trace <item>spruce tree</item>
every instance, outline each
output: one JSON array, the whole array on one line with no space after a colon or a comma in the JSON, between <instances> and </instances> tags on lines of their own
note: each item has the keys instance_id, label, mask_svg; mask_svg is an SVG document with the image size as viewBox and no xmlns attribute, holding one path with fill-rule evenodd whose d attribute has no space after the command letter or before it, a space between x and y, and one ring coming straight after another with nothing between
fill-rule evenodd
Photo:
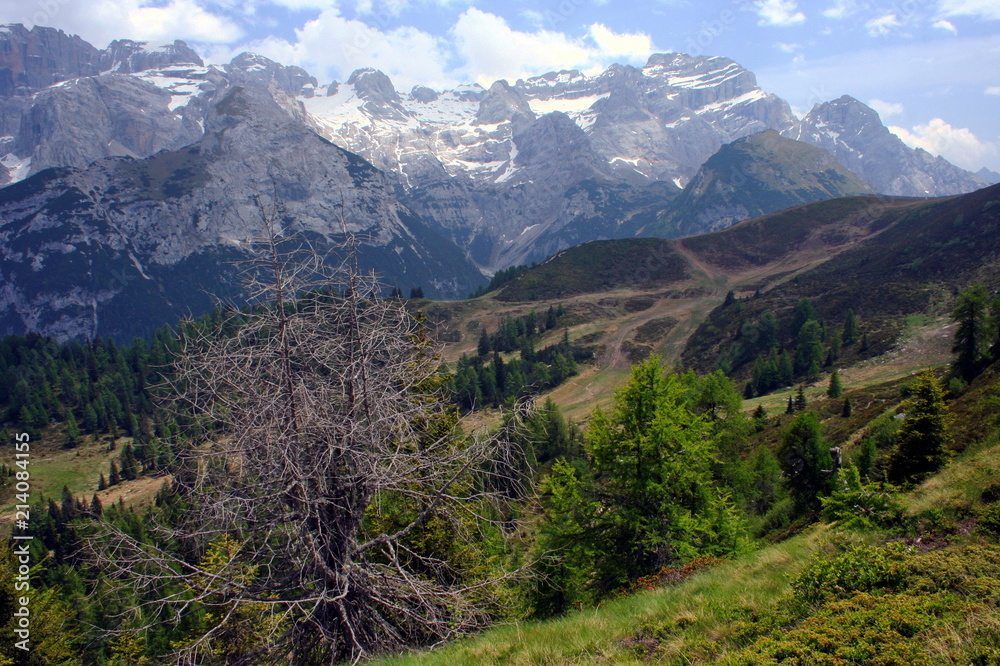
<instances>
[{"instance_id":1,"label":"spruce tree","mask_svg":"<svg viewBox=\"0 0 1000 666\"><path fill-rule=\"evenodd\" d=\"M897 483L918 481L939 469L949 457L948 445L952 442L947 427L949 418L943 390L933 373L929 369L920 374L910 387L910 397L901 405L905 417L899 431L897 447L890 456L888 468L890 480Z\"/></svg>"},{"instance_id":2,"label":"spruce tree","mask_svg":"<svg viewBox=\"0 0 1000 666\"><path fill-rule=\"evenodd\" d=\"M817 416L811 412L805 412L797 416L783 434L778 453L784 475L797 510L805 511L817 508L819 496L826 494L832 489L833 461L827 444L822 436L822 429Z\"/></svg>"},{"instance_id":3,"label":"spruce tree","mask_svg":"<svg viewBox=\"0 0 1000 666\"><path fill-rule=\"evenodd\" d=\"M853 310L849 309L847 312L843 329L842 340L844 346L850 346L857 340L858 328L857 319Z\"/></svg>"},{"instance_id":4,"label":"spruce tree","mask_svg":"<svg viewBox=\"0 0 1000 666\"><path fill-rule=\"evenodd\" d=\"M112 460L110 466L109 485L112 486L118 485L120 483L121 479L117 463L115 460Z\"/></svg>"},{"instance_id":5,"label":"spruce tree","mask_svg":"<svg viewBox=\"0 0 1000 666\"><path fill-rule=\"evenodd\" d=\"M800 374L804 374L819 370L823 361L823 348L821 338L821 327L818 321L809 319L798 332L795 353L795 371Z\"/></svg>"},{"instance_id":6,"label":"spruce tree","mask_svg":"<svg viewBox=\"0 0 1000 666\"><path fill-rule=\"evenodd\" d=\"M81 440L81 432L77 422L72 412L70 412L66 421L65 448L74 448L80 444Z\"/></svg>"},{"instance_id":7,"label":"spruce tree","mask_svg":"<svg viewBox=\"0 0 1000 666\"><path fill-rule=\"evenodd\" d=\"M98 496L95 494L92 498L89 511L92 516L99 517L103 515L103 506Z\"/></svg>"},{"instance_id":8,"label":"spruce tree","mask_svg":"<svg viewBox=\"0 0 1000 666\"><path fill-rule=\"evenodd\" d=\"M490 340L485 327L483 326L477 347L477 352L480 357L485 356L491 352Z\"/></svg>"},{"instance_id":9,"label":"spruce tree","mask_svg":"<svg viewBox=\"0 0 1000 666\"><path fill-rule=\"evenodd\" d=\"M960 295L958 303L952 313L953 320L959 324L955 334L953 351L956 355L954 366L955 374L969 382L980 373L984 366L985 353L991 341L987 319L989 294L983 284L978 284Z\"/></svg>"},{"instance_id":10,"label":"spruce tree","mask_svg":"<svg viewBox=\"0 0 1000 666\"><path fill-rule=\"evenodd\" d=\"M795 403L795 408L797 411L801 411L805 410L808 404L807 400L804 393L804 386L800 384L797 391Z\"/></svg>"},{"instance_id":11,"label":"spruce tree","mask_svg":"<svg viewBox=\"0 0 1000 666\"><path fill-rule=\"evenodd\" d=\"M827 395L832 398L838 398L842 395L843 389L840 379L838 369L834 369L831 374L827 391Z\"/></svg>"},{"instance_id":12,"label":"spruce tree","mask_svg":"<svg viewBox=\"0 0 1000 666\"><path fill-rule=\"evenodd\" d=\"M844 404L842 410L842 416L847 418L851 416L853 412L852 404L849 397L845 397Z\"/></svg>"}]
</instances>

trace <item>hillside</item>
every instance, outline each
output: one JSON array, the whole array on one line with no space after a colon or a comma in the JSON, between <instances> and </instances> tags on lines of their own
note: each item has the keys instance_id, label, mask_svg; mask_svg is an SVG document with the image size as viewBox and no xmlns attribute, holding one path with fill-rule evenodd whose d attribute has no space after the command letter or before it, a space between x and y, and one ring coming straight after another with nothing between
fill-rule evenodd
<instances>
[{"instance_id":1,"label":"hillside","mask_svg":"<svg viewBox=\"0 0 1000 666\"><path fill-rule=\"evenodd\" d=\"M778 337L789 342L791 309L803 299L810 299L820 319L839 326L849 309L864 323L863 330L869 334L869 356L886 351L895 343L907 316L922 313L938 315L948 312L953 295L978 280L994 290L998 285L997 269L1000 228L1000 188L994 186L960 197L929 201L874 199L841 219L848 223L820 233L820 243L843 243L834 255L817 245L817 234L805 234L802 226L791 231L793 254L815 253L816 261L809 269L796 271L793 278L772 275L745 286L760 292L735 308L716 308L692 338L683 355L684 364L701 369L712 367L729 351L729 342L744 323L757 321L764 313L773 312L781 326ZM767 241L757 242L767 228L798 219L793 210L779 215L745 223L723 233L683 240L684 245L722 271L740 271L753 266L773 266L777 257ZM820 203L803 213L832 212L847 202Z\"/></svg>"},{"instance_id":2,"label":"hillside","mask_svg":"<svg viewBox=\"0 0 1000 666\"><path fill-rule=\"evenodd\" d=\"M378 661L386 665L483 664L620 664L643 663L725 664L832 663L994 663L1000 656L996 630L1000 619L995 592L1000 577L1000 407L992 397L1000 387L1000 369L994 366L948 407L957 417L950 428L958 454L941 472L893 498L900 511L876 526L852 523L852 513L825 520L786 540L721 561L708 559L661 572L597 608L578 611L547 621L519 621L438 649ZM824 429L832 444L859 440L879 413L891 412L900 404L901 383L864 388L852 394L856 402L865 391L878 398L879 407L844 430L839 415L823 416ZM791 417L769 418L768 430L778 431ZM822 415L832 414L826 399L813 406ZM970 424L993 424L969 437ZM856 445L845 448L845 456L854 458Z\"/></svg>"}]
</instances>

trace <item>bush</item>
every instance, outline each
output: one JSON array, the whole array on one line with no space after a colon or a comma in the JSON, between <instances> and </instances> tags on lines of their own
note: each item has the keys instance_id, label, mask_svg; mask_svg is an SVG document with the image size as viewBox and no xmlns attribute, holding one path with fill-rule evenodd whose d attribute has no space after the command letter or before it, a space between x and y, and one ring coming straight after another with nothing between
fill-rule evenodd
<instances>
[{"instance_id":1,"label":"bush","mask_svg":"<svg viewBox=\"0 0 1000 666\"><path fill-rule=\"evenodd\" d=\"M821 515L826 520L839 522L842 526L861 529L898 527L904 523L904 508L896 498L895 488L891 485L878 483L861 485L857 468L852 466L843 472L846 482L843 488L834 492L828 497L821 498Z\"/></svg>"},{"instance_id":2,"label":"bush","mask_svg":"<svg viewBox=\"0 0 1000 666\"><path fill-rule=\"evenodd\" d=\"M793 591L796 598L812 603L846 598L857 592L897 588L905 581L905 573L901 565L911 551L901 543L895 542L880 547L862 546L851 546L844 552L832 558L817 557L792 583Z\"/></svg>"},{"instance_id":3,"label":"bush","mask_svg":"<svg viewBox=\"0 0 1000 666\"><path fill-rule=\"evenodd\" d=\"M1000 537L1000 502L988 506L978 520L978 528L983 531L996 537Z\"/></svg>"}]
</instances>

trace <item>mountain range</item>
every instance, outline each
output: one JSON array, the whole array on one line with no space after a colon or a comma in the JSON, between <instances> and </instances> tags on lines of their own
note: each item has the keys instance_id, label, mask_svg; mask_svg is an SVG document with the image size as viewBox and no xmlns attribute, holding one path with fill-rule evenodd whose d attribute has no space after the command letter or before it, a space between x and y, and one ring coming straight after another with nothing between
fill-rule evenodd
<instances>
[{"instance_id":1,"label":"mountain range","mask_svg":"<svg viewBox=\"0 0 1000 666\"><path fill-rule=\"evenodd\" d=\"M753 74L729 58L653 54L643 68L616 64L595 77L572 70L439 92L419 85L403 93L378 69L358 69L345 81L321 85L309 72L245 52L225 66L206 65L183 41L160 47L121 39L102 50L51 27L0 26L0 297L0 331L35 330L63 337L139 334L205 304L192 294L238 291L219 262L241 256L261 224L254 204L262 193L280 209L281 225L333 244L348 231L362 236L361 261L394 285L423 287L432 297L462 297L498 268L541 260L558 251L593 239L698 234L809 201L862 194L927 197L964 193L984 187L996 173L973 174L904 144L884 126L873 109L847 96L817 106L800 120L781 99L760 89Z\"/></svg>"}]
</instances>

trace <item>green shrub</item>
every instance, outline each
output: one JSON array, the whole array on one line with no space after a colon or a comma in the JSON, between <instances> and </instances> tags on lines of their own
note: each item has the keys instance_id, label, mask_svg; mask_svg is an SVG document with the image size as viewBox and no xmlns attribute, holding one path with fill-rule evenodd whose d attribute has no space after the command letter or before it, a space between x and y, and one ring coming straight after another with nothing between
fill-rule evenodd
<instances>
[{"instance_id":1,"label":"green shrub","mask_svg":"<svg viewBox=\"0 0 1000 666\"><path fill-rule=\"evenodd\" d=\"M978 528L983 531L996 537L1000 537L1000 501L987 507L978 520Z\"/></svg>"},{"instance_id":2,"label":"green shrub","mask_svg":"<svg viewBox=\"0 0 1000 666\"><path fill-rule=\"evenodd\" d=\"M901 564L912 551L898 541L879 547L858 545L849 547L846 551L832 558L817 556L792 583L793 593L798 599L811 603L846 598L855 592L897 588L904 582L905 574Z\"/></svg>"},{"instance_id":3,"label":"green shrub","mask_svg":"<svg viewBox=\"0 0 1000 666\"><path fill-rule=\"evenodd\" d=\"M845 481L842 488L834 492L828 497L821 498L821 514L825 520L838 522L845 527L866 529L900 527L904 521L904 507L896 498L895 488L887 484L860 484L858 469L852 466L844 470Z\"/></svg>"}]
</instances>

